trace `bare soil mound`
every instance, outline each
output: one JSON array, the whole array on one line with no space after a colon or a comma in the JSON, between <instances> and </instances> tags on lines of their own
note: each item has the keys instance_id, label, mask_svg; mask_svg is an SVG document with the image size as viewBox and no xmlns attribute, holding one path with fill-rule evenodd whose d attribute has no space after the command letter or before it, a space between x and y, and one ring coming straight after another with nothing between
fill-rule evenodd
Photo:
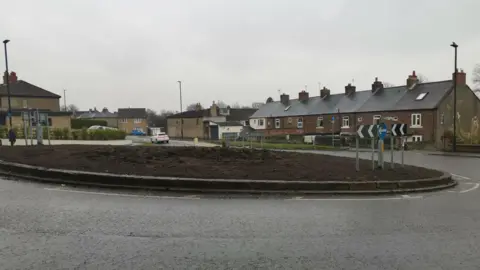
<instances>
[{"instance_id":1,"label":"bare soil mound","mask_svg":"<svg viewBox=\"0 0 480 270\"><path fill-rule=\"evenodd\" d=\"M443 175L439 172L419 167L407 166L403 168L398 166L393 170L389 169L372 171L370 161L360 160L361 172L355 172L355 160L351 158L338 157L325 155L262 150L191 147L114 146L82 145L63 145L59 146L36 146L32 147L18 146L13 147L5 146L0 147L0 159L6 161L51 168L122 174L218 179L245 179L278 180L331 181L367 181L390 180L409 180L429 178Z\"/></svg>"}]
</instances>

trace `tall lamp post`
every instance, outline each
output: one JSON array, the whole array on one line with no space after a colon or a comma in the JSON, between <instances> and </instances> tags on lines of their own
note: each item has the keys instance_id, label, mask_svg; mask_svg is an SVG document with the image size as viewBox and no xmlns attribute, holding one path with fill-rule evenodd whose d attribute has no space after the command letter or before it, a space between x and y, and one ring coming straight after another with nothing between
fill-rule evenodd
<instances>
[{"instance_id":1,"label":"tall lamp post","mask_svg":"<svg viewBox=\"0 0 480 270\"><path fill-rule=\"evenodd\" d=\"M8 106L8 110L9 124L10 129L12 129L12 115L11 106L10 87L10 82L8 64L7 44L8 43L11 41L7 39L3 41L4 45L5 58L6 72L5 77L6 75L5 81L7 89Z\"/></svg>"},{"instance_id":2,"label":"tall lamp post","mask_svg":"<svg viewBox=\"0 0 480 270\"><path fill-rule=\"evenodd\" d=\"M453 108L454 114L453 121L453 138L452 151L456 153L456 146L457 142L456 137L457 107L457 76L458 72L457 67L457 50L458 46L454 41L450 46L454 48L454 69L453 88L454 88L453 93Z\"/></svg>"},{"instance_id":3,"label":"tall lamp post","mask_svg":"<svg viewBox=\"0 0 480 270\"><path fill-rule=\"evenodd\" d=\"M182 95L182 83L180 80L176 82L180 83L179 84L180 100L180 113L183 113ZM181 116L181 136L182 140L184 136L183 127L183 119Z\"/></svg>"}]
</instances>

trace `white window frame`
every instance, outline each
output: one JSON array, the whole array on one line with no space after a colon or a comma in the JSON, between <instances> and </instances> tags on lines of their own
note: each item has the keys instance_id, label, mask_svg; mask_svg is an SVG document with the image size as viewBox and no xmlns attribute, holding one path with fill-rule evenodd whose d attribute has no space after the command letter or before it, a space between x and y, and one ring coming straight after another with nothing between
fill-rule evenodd
<instances>
[{"instance_id":1,"label":"white window frame","mask_svg":"<svg viewBox=\"0 0 480 270\"><path fill-rule=\"evenodd\" d=\"M264 120L263 119L259 119L258 121L258 125L260 126L264 126Z\"/></svg>"},{"instance_id":2,"label":"white window frame","mask_svg":"<svg viewBox=\"0 0 480 270\"><path fill-rule=\"evenodd\" d=\"M142 123L143 119L139 118L135 118L134 121L134 123Z\"/></svg>"},{"instance_id":3,"label":"white window frame","mask_svg":"<svg viewBox=\"0 0 480 270\"><path fill-rule=\"evenodd\" d=\"M28 102L25 98L23 101L22 99L22 107L24 108L28 108Z\"/></svg>"},{"instance_id":4,"label":"white window frame","mask_svg":"<svg viewBox=\"0 0 480 270\"><path fill-rule=\"evenodd\" d=\"M412 135L411 140L413 142L422 142L423 140L423 136L421 135Z\"/></svg>"},{"instance_id":5,"label":"white window frame","mask_svg":"<svg viewBox=\"0 0 480 270\"><path fill-rule=\"evenodd\" d=\"M120 123L128 123L128 119L126 118L122 118L120 121Z\"/></svg>"},{"instance_id":6,"label":"white window frame","mask_svg":"<svg viewBox=\"0 0 480 270\"><path fill-rule=\"evenodd\" d=\"M297 127L298 129L302 129L303 127L303 118L298 118L297 121Z\"/></svg>"},{"instance_id":7,"label":"white window frame","mask_svg":"<svg viewBox=\"0 0 480 270\"><path fill-rule=\"evenodd\" d=\"M343 129L350 128L349 116L343 116L342 119L342 124L341 128Z\"/></svg>"},{"instance_id":8,"label":"white window frame","mask_svg":"<svg viewBox=\"0 0 480 270\"><path fill-rule=\"evenodd\" d=\"M276 118L275 121L275 128L278 129L281 127L281 123L279 118Z\"/></svg>"},{"instance_id":9,"label":"white window frame","mask_svg":"<svg viewBox=\"0 0 480 270\"><path fill-rule=\"evenodd\" d=\"M420 113L412 113L411 116L411 128L422 128L422 114Z\"/></svg>"},{"instance_id":10,"label":"white window frame","mask_svg":"<svg viewBox=\"0 0 480 270\"><path fill-rule=\"evenodd\" d=\"M323 118L322 116L318 117L317 116L316 128L322 128L324 127Z\"/></svg>"},{"instance_id":11,"label":"white window frame","mask_svg":"<svg viewBox=\"0 0 480 270\"><path fill-rule=\"evenodd\" d=\"M381 115L374 115L373 118L373 122L372 122L375 126L375 124L380 124L381 120ZM378 123L377 122L378 119Z\"/></svg>"}]
</instances>

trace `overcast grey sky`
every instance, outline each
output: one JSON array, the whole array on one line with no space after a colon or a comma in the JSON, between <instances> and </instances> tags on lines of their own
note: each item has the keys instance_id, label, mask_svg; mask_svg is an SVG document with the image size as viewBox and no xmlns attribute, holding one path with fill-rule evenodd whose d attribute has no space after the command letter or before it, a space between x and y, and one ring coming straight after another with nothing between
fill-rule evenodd
<instances>
[{"instance_id":1,"label":"overcast grey sky","mask_svg":"<svg viewBox=\"0 0 480 270\"><path fill-rule=\"evenodd\" d=\"M453 40L459 44L459 67L465 69L469 82L473 66L480 61L480 26L477 17L480 11L480 1L476 0L363 0L290 0L245 0L241 1L213 0L137 1L127 0L17 0L2 2L0 21L0 35L11 40L9 47L10 69L17 72L19 78L61 95L67 88L67 102L76 104L82 109L107 107L111 109L127 106L179 110L179 98L177 80L183 80L184 106L197 101L209 106L213 100L223 100L228 103L250 104L254 102L263 102L270 96L278 100L278 88L294 97L306 84L311 95L318 95L318 82L335 92L342 92L346 84L354 78L357 89L369 88L375 77L399 85L404 83L408 74L413 70L426 76L430 81L450 79L453 68L453 49L449 46Z\"/></svg>"}]
</instances>

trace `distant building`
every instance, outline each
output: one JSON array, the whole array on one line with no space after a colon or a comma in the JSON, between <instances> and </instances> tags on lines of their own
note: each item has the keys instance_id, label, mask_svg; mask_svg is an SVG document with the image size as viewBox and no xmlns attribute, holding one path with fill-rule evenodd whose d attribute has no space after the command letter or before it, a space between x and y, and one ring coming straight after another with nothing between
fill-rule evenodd
<instances>
[{"instance_id":1,"label":"distant building","mask_svg":"<svg viewBox=\"0 0 480 270\"><path fill-rule=\"evenodd\" d=\"M90 109L89 111L84 112L76 117L78 119L84 119L99 120L103 120L107 122L107 126L117 128L118 126L118 118L117 113L113 112L114 113L110 112L107 108L103 108L102 111L98 111L95 107L94 109Z\"/></svg>"},{"instance_id":2,"label":"distant building","mask_svg":"<svg viewBox=\"0 0 480 270\"><path fill-rule=\"evenodd\" d=\"M145 108L119 108L117 113L118 121L118 128L130 134L134 130L141 131L147 133L147 128L148 124L147 119L147 113Z\"/></svg>"},{"instance_id":3,"label":"distant building","mask_svg":"<svg viewBox=\"0 0 480 270\"><path fill-rule=\"evenodd\" d=\"M169 136L173 138L178 138L182 137L187 138L196 138L216 140L228 135L239 134L243 127L249 125L249 117L257 110L250 108L230 108L229 106L225 108L219 108L214 102L209 109L202 109L199 103L197 106L196 110L184 112L169 116L167 119L167 131Z\"/></svg>"},{"instance_id":4,"label":"distant building","mask_svg":"<svg viewBox=\"0 0 480 270\"><path fill-rule=\"evenodd\" d=\"M48 114L48 123L53 128L71 128L71 112L60 111L60 100L61 96L32 84L22 80L18 80L16 72L12 72L9 74L4 74L3 79L3 84L0 85L0 125L8 125L8 94L6 84L8 78L10 86L10 97L12 113L12 125L18 127L23 127L22 113L30 109L34 109Z\"/></svg>"}]
</instances>

